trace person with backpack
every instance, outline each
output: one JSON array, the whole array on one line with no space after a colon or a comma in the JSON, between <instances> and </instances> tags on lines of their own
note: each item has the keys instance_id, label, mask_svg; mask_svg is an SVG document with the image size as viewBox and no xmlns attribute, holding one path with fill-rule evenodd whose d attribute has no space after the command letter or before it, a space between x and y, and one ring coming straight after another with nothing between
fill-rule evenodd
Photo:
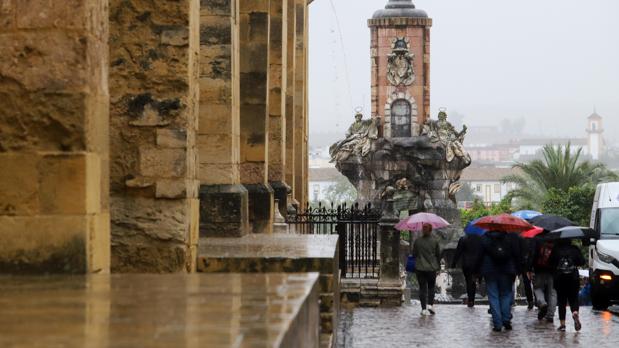
<instances>
[{"instance_id":1,"label":"person with backpack","mask_svg":"<svg viewBox=\"0 0 619 348\"><path fill-rule=\"evenodd\" d=\"M489 231L482 238L482 251L478 258L479 270L485 281L493 324L493 331L499 332L504 328L507 330L512 330L512 315L511 311L514 293L513 289L516 277L520 270L521 261L518 238L515 234L495 231Z\"/></svg>"},{"instance_id":2,"label":"person with backpack","mask_svg":"<svg viewBox=\"0 0 619 348\"><path fill-rule=\"evenodd\" d=\"M424 224L422 228L422 235L416 239L413 245L413 255L415 259L415 263L414 267L419 285L419 295L422 308L421 316L425 316L429 314L435 315L434 302L436 278L437 273L440 269L441 249L438 240L432 234L432 225L428 224Z\"/></svg>"},{"instance_id":3,"label":"person with backpack","mask_svg":"<svg viewBox=\"0 0 619 348\"><path fill-rule=\"evenodd\" d=\"M451 264L451 268L456 268L458 263L461 259L461 267L465 278L467 295L467 307L472 308L475 304L475 299L478 274L476 267L477 258L481 250L481 236L472 234L468 234L461 237L459 240L456 251Z\"/></svg>"},{"instance_id":4,"label":"person with backpack","mask_svg":"<svg viewBox=\"0 0 619 348\"><path fill-rule=\"evenodd\" d=\"M538 309L538 320L542 320L545 318L547 322L552 323L553 321L556 308L557 296L554 286L554 279L552 266L550 264L550 258L554 245L552 241L542 241L537 243L533 260L533 267L534 273L533 280L535 296L537 301Z\"/></svg>"},{"instance_id":5,"label":"person with backpack","mask_svg":"<svg viewBox=\"0 0 619 348\"><path fill-rule=\"evenodd\" d=\"M554 285L557 295L560 325L558 331L566 331L566 309L568 302L571 310L574 322L575 330L580 331L582 327L579 317L579 301L580 279L578 271L578 267L583 266L586 262L579 248L572 244L571 240L567 239L557 241L550 257L550 264L554 272Z\"/></svg>"}]
</instances>

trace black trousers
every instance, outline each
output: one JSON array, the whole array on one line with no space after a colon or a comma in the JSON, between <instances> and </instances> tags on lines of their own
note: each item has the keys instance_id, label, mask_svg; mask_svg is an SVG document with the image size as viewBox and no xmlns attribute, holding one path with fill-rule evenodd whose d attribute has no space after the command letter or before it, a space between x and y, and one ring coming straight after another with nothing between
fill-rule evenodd
<instances>
[{"instance_id":1,"label":"black trousers","mask_svg":"<svg viewBox=\"0 0 619 348\"><path fill-rule=\"evenodd\" d=\"M532 303L533 301L533 291L532 284L531 280L526 273L522 273L521 276L524 288L526 298L528 303Z\"/></svg>"},{"instance_id":2,"label":"black trousers","mask_svg":"<svg viewBox=\"0 0 619 348\"><path fill-rule=\"evenodd\" d=\"M474 304L477 287L477 278L473 273L473 272L467 270L463 270L464 277L465 277L466 287L467 297L470 305L472 303Z\"/></svg>"},{"instance_id":3,"label":"black trousers","mask_svg":"<svg viewBox=\"0 0 619 348\"><path fill-rule=\"evenodd\" d=\"M422 308L424 311L427 307L427 305L433 305L434 303L435 290L436 280L436 272L428 271L416 271L416 275L418 280L419 286L419 295Z\"/></svg>"},{"instance_id":4,"label":"black trousers","mask_svg":"<svg viewBox=\"0 0 619 348\"><path fill-rule=\"evenodd\" d=\"M578 298L580 286L579 279L577 276L568 275L564 276L559 276L554 278L554 285L557 295L557 302L559 310L559 320L566 320L566 308L569 302L571 312L575 312L579 311L579 300Z\"/></svg>"}]
</instances>

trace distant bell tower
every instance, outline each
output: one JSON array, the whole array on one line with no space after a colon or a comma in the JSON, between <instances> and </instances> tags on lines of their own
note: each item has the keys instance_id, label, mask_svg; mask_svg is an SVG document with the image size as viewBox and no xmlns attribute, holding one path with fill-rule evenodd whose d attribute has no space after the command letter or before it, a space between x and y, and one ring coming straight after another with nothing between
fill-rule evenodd
<instances>
[{"instance_id":1,"label":"distant bell tower","mask_svg":"<svg viewBox=\"0 0 619 348\"><path fill-rule=\"evenodd\" d=\"M371 47L372 75L371 84L372 100L372 116L382 117L383 137L388 138L410 137L419 134L420 125L430 118L430 29L432 25L432 20L425 11L416 8L411 0L389 0L384 9L378 10L368 22L371 32Z\"/></svg>"},{"instance_id":2,"label":"distant bell tower","mask_svg":"<svg viewBox=\"0 0 619 348\"><path fill-rule=\"evenodd\" d=\"M588 126L587 130L588 136L588 142L589 152L593 160L599 160L604 149L604 143L603 134L604 130L602 121L603 121L602 117L594 111L594 113L588 117Z\"/></svg>"}]
</instances>

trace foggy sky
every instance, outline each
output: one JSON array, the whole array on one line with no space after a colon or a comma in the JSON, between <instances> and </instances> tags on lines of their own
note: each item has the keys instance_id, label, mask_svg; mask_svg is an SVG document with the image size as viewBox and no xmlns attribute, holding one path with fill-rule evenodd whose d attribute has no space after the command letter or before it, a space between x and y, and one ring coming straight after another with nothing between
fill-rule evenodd
<instances>
[{"instance_id":1,"label":"foggy sky","mask_svg":"<svg viewBox=\"0 0 619 348\"><path fill-rule=\"evenodd\" d=\"M619 0L524 0L516 1L494 0L413 0L417 7L426 11L434 21L431 33L431 105L434 118L440 106L465 115L465 123L471 126L496 125L504 118L526 118L527 133L540 135L585 137L586 118L593 112L594 106L604 119L607 143L619 142ZM353 119L353 107L363 106L368 117L370 112L370 81L369 32L367 21L376 9L383 8L387 0L315 0L310 6L310 133L339 131L343 133ZM343 40L340 39L332 4L338 14Z\"/></svg>"}]
</instances>

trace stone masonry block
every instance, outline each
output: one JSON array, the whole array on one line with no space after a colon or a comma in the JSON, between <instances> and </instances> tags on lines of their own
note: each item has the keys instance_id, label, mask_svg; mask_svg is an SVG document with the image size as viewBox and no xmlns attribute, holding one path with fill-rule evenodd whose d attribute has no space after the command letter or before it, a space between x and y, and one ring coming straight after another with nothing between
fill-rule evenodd
<instances>
[{"instance_id":1,"label":"stone masonry block","mask_svg":"<svg viewBox=\"0 0 619 348\"><path fill-rule=\"evenodd\" d=\"M40 160L39 156L35 154L7 153L0 153L0 215L36 215L39 211L39 198L38 191L39 187L38 164Z\"/></svg>"},{"instance_id":2,"label":"stone masonry block","mask_svg":"<svg viewBox=\"0 0 619 348\"><path fill-rule=\"evenodd\" d=\"M238 135L238 129L235 129L234 124L235 125L230 104L209 104L203 103L202 105L206 107L200 107L199 121L200 127L199 134L207 135L220 134L227 134L231 135L235 133ZM237 125L238 121L236 121Z\"/></svg>"},{"instance_id":3,"label":"stone masonry block","mask_svg":"<svg viewBox=\"0 0 619 348\"><path fill-rule=\"evenodd\" d=\"M188 196L188 192L190 192L189 186L191 185L191 181L181 180L160 180L156 182L156 198L175 199L185 198Z\"/></svg>"},{"instance_id":4,"label":"stone masonry block","mask_svg":"<svg viewBox=\"0 0 619 348\"><path fill-rule=\"evenodd\" d=\"M217 164L205 163L200 164L199 178L201 183L205 185L226 184L234 184L239 182L240 178L240 169L238 163Z\"/></svg>"},{"instance_id":5,"label":"stone masonry block","mask_svg":"<svg viewBox=\"0 0 619 348\"><path fill-rule=\"evenodd\" d=\"M202 16L210 15L211 16L230 16L232 9L232 5L235 0L221 0L217 1L207 0L200 0L200 7Z\"/></svg>"},{"instance_id":6,"label":"stone masonry block","mask_svg":"<svg viewBox=\"0 0 619 348\"><path fill-rule=\"evenodd\" d=\"M62 28L86 28L91 15L86 13L88 9L88 2L94 0L65 0L61 1L47 0L16 0L17 10L17 24L20 29Z\"/></svg>"},{"instance_id":7,"label":"stone masonry block","mask_svg":"<svg viewBox=\"0 0 619 348\"><path fill-rule=\"evenodd\" d=\"M0 216L0 273L16 273L20 274L33 273L83 273L87 271L86 250L86 239L88 228L88 217L84 215L78 216L57 216L14 217Z\"/></svg>"},{"instance_id":8,"label":"stone masonry block","mask_svg":"<svg viewBox=\"0 0 619 348\"><path fill-rule=\"evenodd\" d=\"M165 45L176 46L183 46L188 45L189 36L189 32L187 27L182 27L171 27L166 29L161 32L161 44Z\"/></svg>"},{"instance_id":9,"label":"stone masonry block","mask_svg":"<svg viewBox=\"0 0 619 348\"><path fill-rule=\"evenodd\" d=\"M233 147L232 136L227 134L214 134L210 135L199 135L198 137L197 146L201 163L219 164L232 163L235 157L234 152L239 150Z\"/></svg>"},{"instance_id":10,"label":"stone masonry block","mask_svg":"<svg viewBox=\"0 0 619 348\"><path fill-rule=\"evenodd\" d=\"M0 29L9 29L15 27L15 4L14 0L0 0Z\"/></svg>"},{"instance_id":11,"label":"stone masonry block","mask_svg":"<svg viewBox=\"0 0 619 348\"><path fill-rule=\"evenodd\" d=\"M52 154L44 156L41 160L39 166L39 197L41 214L59 214L63 215L96 213L100 211L101 189L101 165L100 158L97 154L87 153L80 153L76 154Z\"/></svg>"},{"instance_id":12,"label":"stone masonry block","mask_svg":"<svg viewBox=\"0 0 619 348\"><path fill-rule=\"evenodd\" d=\"M170 148L181 149L187 147L187 131L184 129L156 129L156 140L157 146L164 148Z\"/></svg>"},{"instance_id":13,"label":"stone masonry block","mask_svg":"<svg viewBox=\"0 0 619 348\"><path fill-rule=\"evenodd\" d=\"M239 237L248 233L248 192L246 188L241 185L203 185L200 189L200 237Z\"/></svg>"},{"instance_id":14,"label":"stone masonry block","mask_svg":"<svg viewBox=\"0 0 619 348\"><path fill-rule=\"evenodd\" d=\"M103 213L88 216L88 227L87 250L87 271L90 273L109 273L110 267L111 248L110 241L110 213Z\"/></svg>"},{"instance_id":15,"label":"stone masonry block","mask_svg":"<svg viewBox=\"0 0 619 348\"><path fill-rule=\"evenodd\" d=\"M174 178L179 178L185 176L187 165L187 151L183 149L160 149L149 147L140 148L140 174L149 177Z\"/></svg>"}]
</instances>

